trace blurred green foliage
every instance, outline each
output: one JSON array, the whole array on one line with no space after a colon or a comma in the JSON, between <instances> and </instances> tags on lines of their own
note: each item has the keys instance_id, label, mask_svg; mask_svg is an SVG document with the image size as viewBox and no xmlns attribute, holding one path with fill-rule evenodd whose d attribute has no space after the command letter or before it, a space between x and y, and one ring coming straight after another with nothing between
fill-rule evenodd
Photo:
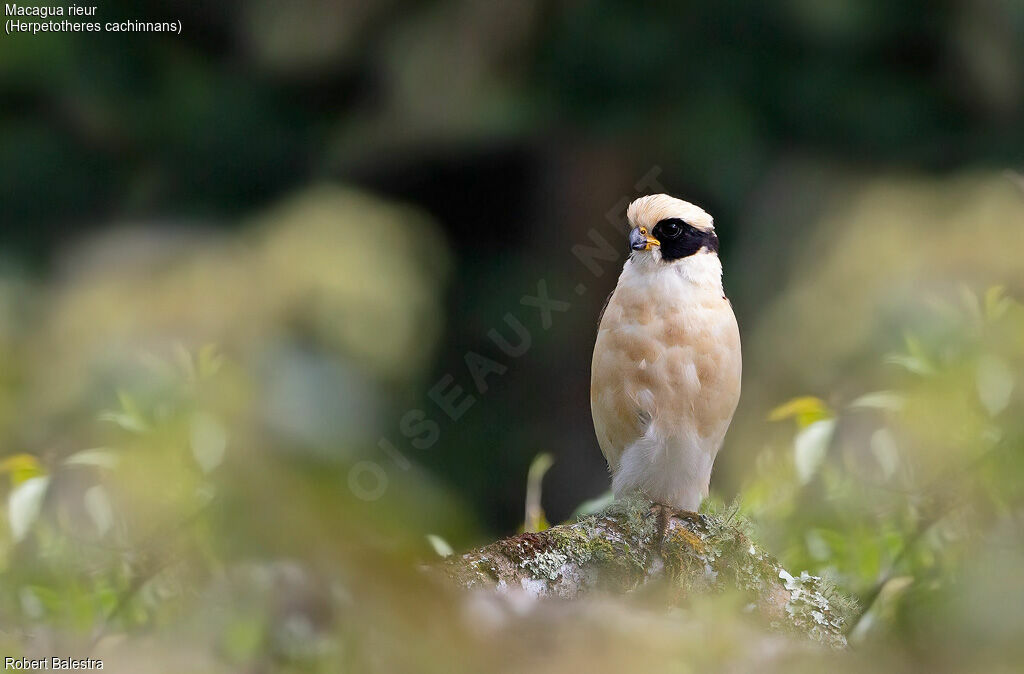
<instances>
[{"instance_id":1,"label":"blurred green foliage","mask_svg":"<svg viewBox=\"0 0 1024 674\"><path fill-rule=\"evenodd\" d=\"M948 598L947 594L983 592L968 576L970 567L1021 546L1018 518L1023 496L1018 477L1022 466L1019 375L1024 367L1024 308L996 286L980 297L967 290L954 301L937 303L928 336L907 335L905 349L888 357L892 389L864 394L834 409L818 398L799 398L774 410L772 420L794 419L797 431L792 445L768 448L759 456L757 476L744 491L744 503L764 534L795 566L825 573L864 602L865 614L853 632L857 639L891 636L893 620L922 621L922 616L910 616L915 607ZM917 628L926 631L937 627L925 622Z\"/></svg>"}]
</instances>

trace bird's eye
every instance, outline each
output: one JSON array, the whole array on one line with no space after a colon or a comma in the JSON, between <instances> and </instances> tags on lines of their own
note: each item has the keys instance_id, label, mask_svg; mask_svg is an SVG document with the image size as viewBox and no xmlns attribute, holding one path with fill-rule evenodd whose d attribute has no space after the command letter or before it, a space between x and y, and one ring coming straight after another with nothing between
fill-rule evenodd
<instances>
[{"instance_id":1,"label":"bird's eye","mask_svg":"<svg viewBox=\"0 0 1024 674\"><path fill-rule=\"evenodd\" d=\"M680 225L674 222L666 222L662 224L661 231L663 237L670 239L677 238L682 232Z\"/></svg>"}]
</instances>

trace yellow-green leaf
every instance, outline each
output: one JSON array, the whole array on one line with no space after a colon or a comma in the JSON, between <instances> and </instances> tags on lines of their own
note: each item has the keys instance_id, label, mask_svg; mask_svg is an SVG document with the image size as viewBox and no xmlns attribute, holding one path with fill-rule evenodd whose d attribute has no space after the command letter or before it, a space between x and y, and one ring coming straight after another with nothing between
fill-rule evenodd
<instances>
[{"instance_id":1,"label":"yellow-green leaf","mask_svg":"<svg viewBox=\"0 0 1024 674\"><path fill-rule=\"evenodd\" d=\"M34 477L42 476L46 473L45 469L35 456L24 453L20 453L8 457L0 462L0 474L9 474L12 486L16 486Z\"/></svg>"},{"instance_id":2,"label":"yellow-green leaf","mask_svg":"<svg viewBox=\"0 0 1024 674\"><path fill-rule=\"evenodd\" d=\"M1004 286L992 286L986 292L984 297L985 315L989 321L993 321L1002 317L1013 303L1012 299L1006 296Z\"/></svg>"},{"instance_id":3,"label":"yellow-green leaf","mask_svg":"<svg viewBox=\"0 0 1024 674\"><path fill-rule=\"evenodd\" d=\"M779 421L794 418L799 428L804 428L818 421L830 419L835 416L830 407L821 399L813 396L800 396L792 399L776 407L769 413L768 421Z\"/></svg>"}]
</instances>

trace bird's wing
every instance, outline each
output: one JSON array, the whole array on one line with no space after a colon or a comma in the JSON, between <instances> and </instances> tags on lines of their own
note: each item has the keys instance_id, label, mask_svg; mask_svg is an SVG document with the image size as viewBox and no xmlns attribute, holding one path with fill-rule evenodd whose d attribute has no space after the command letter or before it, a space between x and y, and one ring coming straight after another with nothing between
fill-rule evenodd
<instances>
[{"instance_id":1,"label":"bird's wing","mask_svg":"<svg viewBox=\"0 0 1024 674\"><path fill-rule=\"evenodd\" d=\"M651 389L650 375L643 366L658 357L659 346L653 341L621 326L622 312L614 294L608 303L599 327L592 364L591 397L592 414L599 445L611 468L615 469L624 450L644 435L655 412L655 397Z\"/></svg>"}]
</instances>

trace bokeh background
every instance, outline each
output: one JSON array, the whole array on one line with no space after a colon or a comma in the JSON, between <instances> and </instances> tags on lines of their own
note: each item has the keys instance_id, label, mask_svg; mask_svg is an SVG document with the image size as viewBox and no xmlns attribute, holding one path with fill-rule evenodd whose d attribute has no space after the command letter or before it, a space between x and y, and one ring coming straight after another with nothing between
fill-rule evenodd
<instances>
[{"instance_id":1,"label":"bokeh background","mask_svg":"<svg viewBox=\"0 0 1024 674\"><path fill-rule=\"evenodd\" d=\"M744 339L744 394L711 483L715 503L738 502L763 543L792 570L826 575L862 605L850 619L861 654L828 666L1005 670L1021 661L1024 444L1021 384L1024 337L1024 5L1016 0L752 2L297 0L205 3L104 1L100 20L182 20L183 34L19 34L0 38L0 459L7 526L0 535L0 647L12 655L105 653L107 668L208 671L376 671L518 669L513 653L530 650L534 666L736 666L737 643L769 651L791 668L822 666L817 653L791 663L754 628L708 608L713 644L687 630L693 615L653 616L623 604L601 605L571 629L606 640L601 654L564 635L564 622L487 614L504 628L490 633L417 579L415 564L522 528L528 490L549 522L563 521L609 486L588 413L589 364L598 313L624 259L623 205L639 194L662 190L698 203L716 217L726 281ZM544 294L557 303L547 315L536 306ZM646 634L642 660L629 642ZM499 348L492 331L523 349Z\"/></svg>"}]
</instances>

